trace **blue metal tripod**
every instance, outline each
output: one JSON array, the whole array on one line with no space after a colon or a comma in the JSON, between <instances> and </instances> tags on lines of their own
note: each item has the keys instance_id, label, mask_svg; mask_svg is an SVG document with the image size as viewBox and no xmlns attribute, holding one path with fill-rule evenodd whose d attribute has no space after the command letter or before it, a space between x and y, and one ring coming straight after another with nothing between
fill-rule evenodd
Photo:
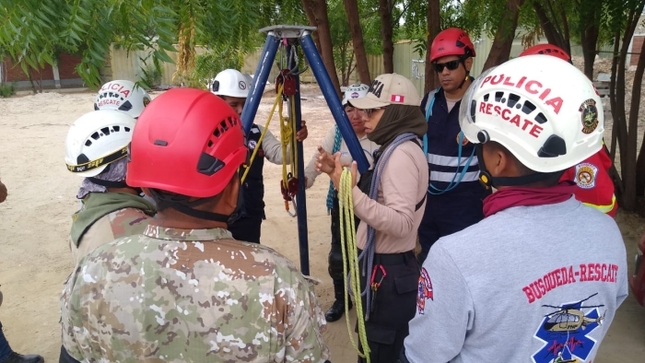
<instances>
[{"instance_id":1,"label":"blue metal tripod","mask_svg":"<svg viewBox=\"0 0 645 363\"><path fill-rule=\"evenodd\" d=\"M369 168L369 164L357 137L352 128L339 98L312 39L311 34L316 28L307 26L293 26L280 25L263 28L259 30L268 34L253 80L249 97L246 102L241 116L245 133L248 135L259 106L278 48L284 39L287 50L299 44L303 51L335 120L353 158L357 163L360 174ZM296 198L297 202L296 206L297 212L301 272L305 275L309 275L308 232L307 228L305 182L304 177L298 179L299 186ZM296 85L294 110L296 114L289 117L295 117L298 132L300 128L301 115L300 88L296 59L290 58L288 67L292 70ZM298 175L304 175L303 146L299 141L297 146L298 160Z\"/></svg>"}]
</instances>

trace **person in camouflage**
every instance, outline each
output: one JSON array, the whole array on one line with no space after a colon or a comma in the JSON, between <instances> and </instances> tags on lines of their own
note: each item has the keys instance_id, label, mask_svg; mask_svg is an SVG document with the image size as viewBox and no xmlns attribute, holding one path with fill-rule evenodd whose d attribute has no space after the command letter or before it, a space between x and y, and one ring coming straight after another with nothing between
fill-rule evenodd
<instances>
[{"instance_id":1,"label":"person in camouflage","mask_svg":"<svg viewBox=\"0 0 645 363\"><path fill-rule=\"evenodd\" d=\"M66 141L66 162L68 170L84 178L76 197L82 201L80 210L73 214L70 236L70 246L75 262L94 249L117 238L142 233L156 210L154 205L140 196L138 190L127 185L125 181L127 165L127 147L131 140L135 119L123 112L114 110L99 110L85 114L75 121L70 128Z\"/></svg>"},{"instance_id":2,"label":"person in camouflage","mask_svg":"<svg viewBox=\"0 0 645 363\"><path fill-rule=\"evenodd\" d=\"M155 200L159 212L142 234L118 239L97 248L81 260L67 282L61 298L63 341L60 362L95 361L127 362L146 361L183 362L329 362L329 351L322 338L325 320L314 293L313 283L303 276L289 260L268 247L234 240L226 227L236 208L240 188L239 169L248 159L240 118L224 101L206 91L181 88L170 90L156 98L138 120L130 148L127 181L128 185L140 187Z\"/></svg>"}]
</instances>

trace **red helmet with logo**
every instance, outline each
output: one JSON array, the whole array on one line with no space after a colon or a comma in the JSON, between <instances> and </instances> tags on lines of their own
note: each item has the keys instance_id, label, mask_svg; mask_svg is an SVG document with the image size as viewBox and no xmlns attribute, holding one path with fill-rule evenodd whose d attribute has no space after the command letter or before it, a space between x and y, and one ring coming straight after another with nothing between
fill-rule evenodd
<instances>
[{"instance_id":1,"label":"red helmet with logo","mask_svg":"<svg viewBox=\"0 0 645 363\"><path fill-rule=\"evenodd\" d=\"M519 56L534 55L538 54L551 55L566 61L572 63L571 57L561 48L557 46L551 44L545 43L547 44L538 44L530 47L524 50Z\"/></svg>"},{"instance_id":2,"label":"red helmet with logo","mask_svg":"<svg viewBox=\"0 0 645 363\"><path fill-rule=\"evenodd\" d=\"M456 56L473 57L476 55L474 46L466 32L458 28L449 28L440 32L433 41L431 47L431 55L430 62L433 62L440 58L447 56Z\"/></svg>"},{"instance_id":3,"label":"red helmet with logo","mask_svg":"<svg viewBox=\"0 0 645 363\"><path fill-rule=\"evenodd\" d=\"M126 180L127 184L133 187L141 187L157 189L191 197L204 198L215 196L221 193L245 161L247 153L241 121L235 111L223 100L209 92L195 89L179 88L169 90L152 101L139 118L135 127L130 148L130 158Z\"/></svg>"}]
</instances>

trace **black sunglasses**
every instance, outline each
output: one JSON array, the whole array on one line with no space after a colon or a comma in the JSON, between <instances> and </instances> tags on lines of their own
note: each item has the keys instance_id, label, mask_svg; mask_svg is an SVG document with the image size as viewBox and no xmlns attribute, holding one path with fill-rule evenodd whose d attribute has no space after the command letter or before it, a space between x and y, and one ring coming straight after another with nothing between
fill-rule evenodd
<instances>
[{"instance_id":1,"label":"black sunglasses","mask_svg":"<svg viewBox=\"0 0 645 363\"><path fill-rule=\"evenodd\" d=\"M433 63L434 70L439 73L443 71L444 67L448 68L449 71L456 70L459 66L462 60L456 59L458 60L454 60L444 63Z\"/></svg>"}]
</instances>

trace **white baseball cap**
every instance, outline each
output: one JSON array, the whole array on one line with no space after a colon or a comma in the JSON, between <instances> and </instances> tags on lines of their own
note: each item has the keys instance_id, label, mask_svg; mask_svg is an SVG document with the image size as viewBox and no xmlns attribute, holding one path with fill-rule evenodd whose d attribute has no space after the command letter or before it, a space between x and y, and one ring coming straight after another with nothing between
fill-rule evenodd
<instances>
[{"instance_id":1,"label":"white baseball cap","mask_svg":"<svg viewBox=\"0 0 645 363\"><path fill-rule=\"evenodd\" d=\"M342 101L342 105L345 106L350 100L359 98L364 97L367 95L369 89L368 85L360 83L361 84L353 84L347 87L345 91L343 100Z\"/></svg>"},{"instance_id":2,"label":"white baseball cap","mask_svg":"<svg viewBox=\"0 0 645 363\"><path fill-rule=\"evenodd\" d=\"M408 78L395 73L390 74L383 74L377 77L372 83L366 96L361 98L355 99L349 101L352 106L361 109L371 109L382 108L387 106L396 104L400 105L419 106L422 101L417 90L413 83Z\"/></svg>"}]
</instances>

